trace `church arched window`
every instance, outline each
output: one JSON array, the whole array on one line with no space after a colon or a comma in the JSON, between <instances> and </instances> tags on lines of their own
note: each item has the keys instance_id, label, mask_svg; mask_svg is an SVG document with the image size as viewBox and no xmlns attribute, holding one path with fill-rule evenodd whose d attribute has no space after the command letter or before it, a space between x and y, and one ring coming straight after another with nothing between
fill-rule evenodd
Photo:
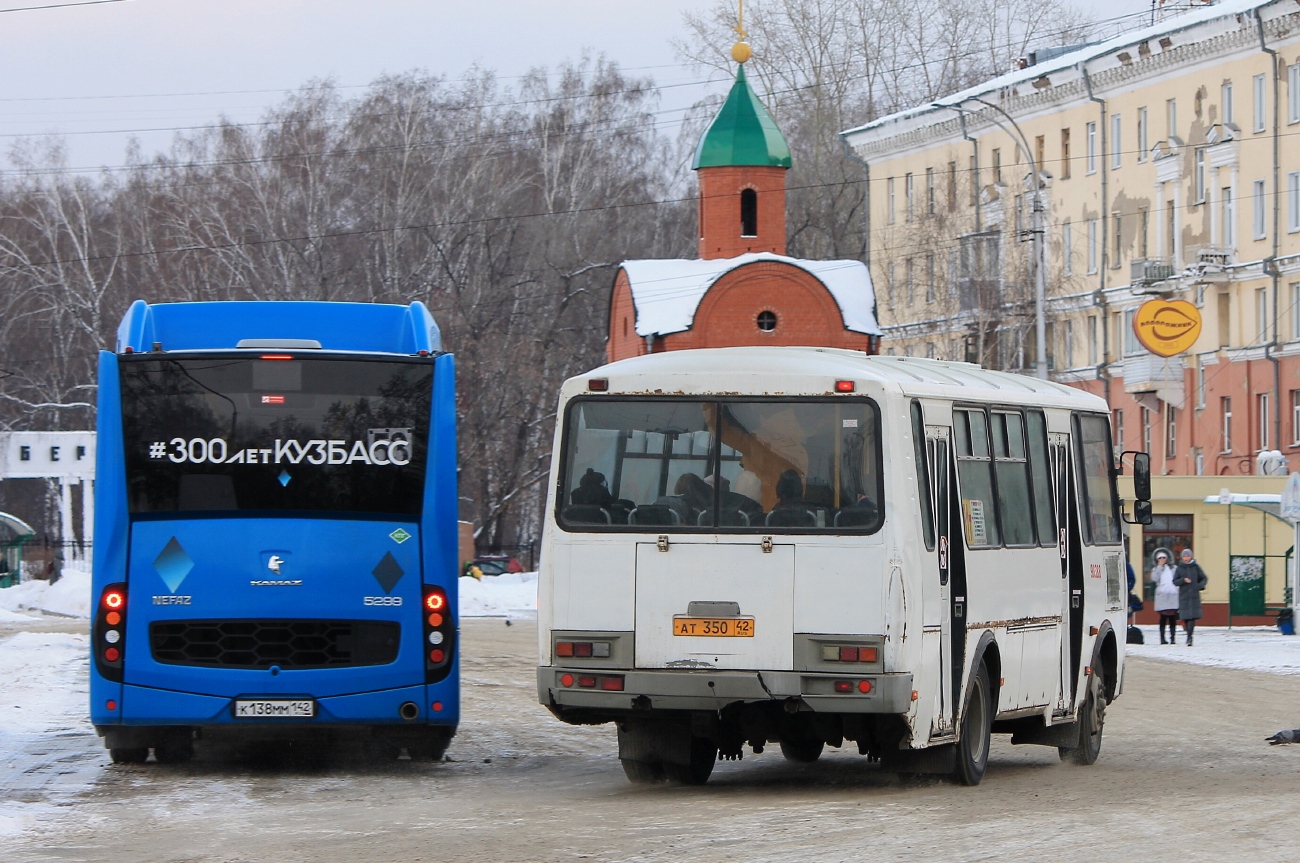
<instances>
[{"instance_id":1,"label":"church arched window","mask_svg":"<svg viewBox=\"0 0 1300 863\"><path fill-rule=\"evenodd\" d=\"M757 192L751 188L741 190L740 203L741 235L745 237L756 237L758 233L757 228L758 215L757 210Z\"/></svg>"}]
</instances>

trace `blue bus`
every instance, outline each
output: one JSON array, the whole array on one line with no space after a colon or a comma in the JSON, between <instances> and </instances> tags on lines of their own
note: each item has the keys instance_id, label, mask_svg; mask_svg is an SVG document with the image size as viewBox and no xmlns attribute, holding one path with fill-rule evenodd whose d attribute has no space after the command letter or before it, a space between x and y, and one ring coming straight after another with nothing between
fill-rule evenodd
<instances>
[{"instance_id":1,"label":"blue bus","mask_svg":"<svg viewBox=\"0 0 1300 863\"><path fill-rule=\"evenodd\" d=\"M442 351L440 331L425 306L311 302L210 302L151 304L136 300L119 326L115 351L100 353L90 693L92 722L116 763L177 762L191 758L196 739L302 741L311 749L344 742L386 757L441 758L458 724L456 430L453 356Z\"/></svg>"}]
</instances>

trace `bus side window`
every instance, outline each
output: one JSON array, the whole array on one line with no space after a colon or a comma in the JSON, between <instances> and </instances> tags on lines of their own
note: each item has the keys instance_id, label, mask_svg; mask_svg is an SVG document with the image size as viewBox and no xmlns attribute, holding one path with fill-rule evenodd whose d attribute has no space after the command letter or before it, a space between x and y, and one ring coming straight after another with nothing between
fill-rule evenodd
<instances>
[{"instance_id":1,"label":"bus side window","mask_svg":"<svg viewBox=\"0 0 1300 863\"><path fill-rule=\"evenodd\" d=\"M935 548L933 514L931 493L930 468L926 450L923 413L920 402L913 400L910 408L918 487L918 498L920 503L923 533L926 549L931 551Z\"/></svg>"},{"instance_id":2,"label":"bus side window","mask_svg":"<svg viewBox=\"0 0 1300 863\"><path fill-rule=\"evenodd\" d=\"M1057 544L1054 513L1052 501L1047 437L1044 413L1032 409L1026 414L1029 461L1032 479L1034 507L1039 543L1044 546L1053 546Z\"/></svg>"},{"instance_id":3,"label":"bus side window","mask_svg":"<svg viewBox=\"0 0 1300 863\"><path fill-rule=\"evenodd\" d=\"M994 412L991 416L994 460L996 473L999 520L1007 546L1031 546L1036 544L1030 488L1029 472L1024 439L1022 416L1014 412Z\"/></svg>"},{"instance_id":4,"label":"bus side window","mask_svg":"<svg viewBox=\"0 0 1300 863\"><path fill-rule=\"evenodd\" d=\"M1118 510L1113 481L1113 454L1108 417L1101 415L1075 414L1077 466L1079 485L1083 491L1086 541L1092 545L1115 544L1120 541Z\"/></svg>"},{"instance_id":5,"label":"bus side window","mask_svg":"<svg viewBox=\"0 0 1300 863\"><path fill-rule=\"evenodd\" d=\"M987 416L982 410L957 410L953 412L954 431L963 519L967 544L972 547L999 546L1001 542L993 491L992 463L988 443Z\"/></svg>"}]
</instances>

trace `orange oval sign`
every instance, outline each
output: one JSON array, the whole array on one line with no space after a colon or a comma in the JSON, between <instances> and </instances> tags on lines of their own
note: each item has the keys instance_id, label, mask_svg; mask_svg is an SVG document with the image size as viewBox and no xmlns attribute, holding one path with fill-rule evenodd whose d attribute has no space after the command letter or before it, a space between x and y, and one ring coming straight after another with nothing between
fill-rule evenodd
<instances>
[{"instance_id":1,"label":"orange oval sign","mask_svg":"<svg viewBox=\"0 0 1300 863\"><path fill-rule=\"evenodd\" d=\"M1137 339L1148 351L1163 357L1170 357L1182 353L1192 347L1201 332L1202 320L1198 309L1190 301L1154 299L1143 304L1134 315L1133 326Z\"/></svg>"}]
</instances>

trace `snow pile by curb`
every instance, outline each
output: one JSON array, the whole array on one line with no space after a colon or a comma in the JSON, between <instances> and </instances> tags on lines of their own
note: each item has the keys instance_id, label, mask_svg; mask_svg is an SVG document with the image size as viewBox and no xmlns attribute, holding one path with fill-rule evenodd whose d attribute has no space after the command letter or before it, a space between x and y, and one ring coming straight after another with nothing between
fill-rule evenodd
<instances>
[{"instance_id":1,"label":"snow pile by curb","mask_svg":"<svg viewBox=\"0 0 1300 863\"><path fill-rule=\"evenodd\" d=\"M1126 653L1131 656L1230 669L1293 675L1300 674L1300 636L1284 636L1272 627L1237 627L1230 630L1224 627L1196 627L1193 647L1187 647L1184 634L1180 627L1175 646L1161 645L1157 626L1142 626L1145 643L1141 645L1126 645Z\"/></svg>"},{"instance_id":2,"label":"snow pile by curb","mask_svg":"<svg viewBox=\"0 0 1300 863\"><path fill-rule=\"evenodd\" d=\"M537 614L537 572L524 573L509 573L496 576L486 576L481 580L465 577L459 578L459 612L461 617L502 617L518 619L535 619Z\"/></svg>"},{"instance_id":3,"label":"snow pile by curb","mask_svg":"<svg viewBox=\"0 0 1300 863\"><path fill-rule=\"evenodd\" d=\"M54 584L41 580L30 580L9 588L0 589L0 612L15 612L22 613L36 611L69 617L88 618L90 610L91 578L89 570L66 566L61 579Z\"/></svg>"}]
</instances>

